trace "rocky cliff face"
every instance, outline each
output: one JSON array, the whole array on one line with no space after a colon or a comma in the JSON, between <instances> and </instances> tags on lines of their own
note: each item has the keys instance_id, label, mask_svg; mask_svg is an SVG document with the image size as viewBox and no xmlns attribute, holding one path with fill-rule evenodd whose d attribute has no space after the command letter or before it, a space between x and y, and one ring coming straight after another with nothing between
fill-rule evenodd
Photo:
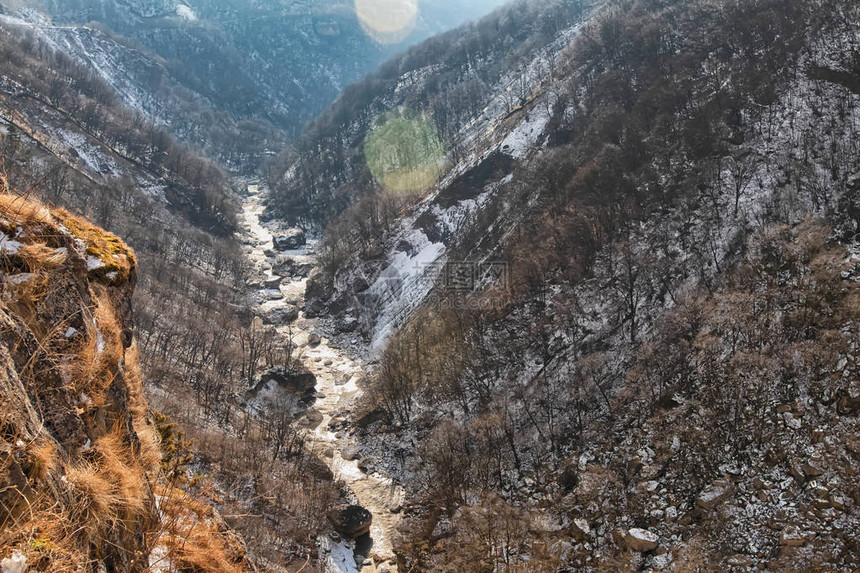
<instances>
[{"instance_id":1,"label":"rocky cliff face","mask_svg":"<svg viewBox=\"0 0 860 573\"><path fill-rule=\"evenodd\" d=\"M156 426L148 419L134 340L131 301L137 274L135 255L122 241L64 210L51 210L13 195L0 195L0 396L2 427L0 450L0 544L1 555L40 570L82 570L137 571L150 570L152 554L163 564L187 559L176 550L184 537L190 548L204 543L183 535L177 515L197 521L213 520L200 526L224 562L216 570L239 571L245 558L240 545L223 540L221 522L214 513L175 501L185 499L160 477L161 451ZM192 570L213 570L212 566Z\"/></svg>"}]
</instances>

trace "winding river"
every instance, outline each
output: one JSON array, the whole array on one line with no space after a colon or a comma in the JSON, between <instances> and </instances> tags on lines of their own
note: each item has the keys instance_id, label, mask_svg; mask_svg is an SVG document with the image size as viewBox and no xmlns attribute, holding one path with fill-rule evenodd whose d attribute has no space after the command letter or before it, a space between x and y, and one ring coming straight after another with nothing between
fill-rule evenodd
<instances>
[{"instance_id":1,"label":"winding river","mask_svg":"<svg viewBox=\"0 0 860 573\"><path fill-rule=\"evenodd\" d=\"M291 333L301 361L316 377L316 401L313 407L323 418L310 435L310 448L329 466L336 478L345 484L354 497L354 502L368 509L374 515L371 530L372 548L356 548L354 542L324 535L320 541L320 553L328 573L397 573L392 544L400 519L397 509L402 505L404 496L402 488L387 478L376 473L365 473L359 469L356 445L343 424L362 391L359 385L366 369L361 355L364 344L360 339L345 339L332 340L323 335L319 344L309 345L308 338L318 330L318 320L306 317L302 311L299 318L290 325L278 325L278 332L287 338ZM273 250L273 232L277 232L275 224L262 224L260 218L264 210L265 187L250 184L243 206L239 235L246 247L250 263L267 279L277 278L272 271L273 260L268 256ZM262 313L293 305L302 308L307 280L283 276L279 294L261 287L261 297L271 299L262 304ZM291 257L298 263L315 264L314 242L310 241L308 246L300 250L282 253ZM369 555L361 564L356 564L356 553Z\"/></svg>"}]
</instances>

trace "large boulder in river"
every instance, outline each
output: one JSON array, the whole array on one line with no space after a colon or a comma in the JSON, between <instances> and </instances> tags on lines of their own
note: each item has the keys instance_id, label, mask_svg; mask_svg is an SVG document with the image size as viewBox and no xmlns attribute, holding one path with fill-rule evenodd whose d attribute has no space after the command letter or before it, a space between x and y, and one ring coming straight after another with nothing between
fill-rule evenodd
<instances>
[{"instance_id":1,"label":"large boulder in river","mask_svg":"<svg viewBox=\"0 0 860 573\"><path fill-rule=\"evenodd\" d=\"M297 263L294 258L284 255L280 255L276 259L273 265L272 272L283 277L293 277L294 276L295 267Z\"/></svg>"},{"instance_id":2,"label":"large boulder in river","mask_svg":"<svg viewBox=\"0 0 860 573\"><path fill-rule=\"evenodd\" d=\"M277 236L274 237L273 242L275 250L280 251L286 251L295 250L307 244L307 238L304 230L298 228L294 228L286 231Z\"/></svg>"},{"instance_id":3,"label":"large boulder in river","mask_svg":"<svg viewBox=\"0 0 860 573\"><path fill-rule=\"evenodd\" d=\"M295 267L293 277L305 278L309 277L314 268L314 265L307 263L298 263Z\"/></svg>"},{"instance_id":4,"label":"large boulder in river","mask_svg":"<svg viewBox=\"0 0 860 573\"><path fill-rule=\"evenodd\" d=\"M264 324L278 326L290 324L299 318L299 311L297 307L289 305L287 306L273 309L267 312L263 317Z\"/></svg>"},{"instance_id":5,"label":"large boulder in river","mask_svg":"<svg viewBox=\"0 0 860 573\"><path fill-rule=\"evenodd\" d=\"M309 393L314 391L316 386L316 379L313 373L295 368L276 367L266 372L259 377L255 386L251 392L255 395L265 389L273 382L282 389L301 394Z\"/></svg>"},{"instance_id":6,"label":"large boulder in river","mask_svg":"<svg viewBox=\"0 0 860 573\"><path fill-rule=\"evenodd\" d=\"M296 278L294 277L306 278L310 275L314 268L314 264L307 262L301 262L290 256L285 255L281 255L276 258L272 269L273 273L283 277Z\"/></svg>"},{"instance_id":7,"label":"large boulder in river","mask_svg":"<svg viewBox=\"0 0 860 573\"><path fill-rule=\"evenodd\" d=\"M265 280L263 285L265 289L278 289L283 281L283 279L279 276L273 276Z\"/></svg>"},{"instance_id":8,"label":"large boulder in river","mask_svg":"<svg viewBox=\"0 0 860 573\"><path fill-rule=\"evenodd\" d=\"M355 539L368 533L372 524L373 515L368 510L360 506L354 505L343 505L328 512L327 518L336 532L349 539Z\"/></svg>"}]
</instances>

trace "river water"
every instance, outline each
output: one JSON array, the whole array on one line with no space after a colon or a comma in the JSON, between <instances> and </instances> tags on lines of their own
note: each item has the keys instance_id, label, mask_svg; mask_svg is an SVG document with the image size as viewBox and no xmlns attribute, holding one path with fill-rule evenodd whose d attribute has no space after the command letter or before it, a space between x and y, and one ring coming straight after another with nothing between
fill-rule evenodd
<instances>
[{"instance_id":1,"label":"river water","mask_svg":"<svg viewBox=\"0 0 860 573\"><path fill-rule=\"evenodd\" d=\"M327 573L397 573L394 562L393 541L400 520L399 513L392 512L403 505L404 493L401 487L378 473L363 473L354 455L357 450L355 442L346 430L336 431L329 426L345 420L362 393L359 383L365 372L360 341L331 340L324 335L320 344L313 346L308 344L308 337L318 329L318 319L307 318L302 311L298 320L289 325L278 325L278 332L285 337L291 334L301 361L316 377L317 398L313 407L323 419L309 435L310 448L330 467L336 478L345 484L355 498L354 502L368 509L374 515L371 530L372 546L366 564L357 566L354 557L354 542L323 536L320 542L320 550ZM263 186L250 185L244 202L240 225L240 237L245 245L251 264L267 278L274 278L271 268L273 262L265 253L273 250L273 225L260 223L266 190ZM283 278L279 298L262 303L261 313L290 305L302 308L307 279ZM305 249L284 253L300 263L316 263L311 240ZM277 293L261 289L263 298L278 297Z\"/></svg>"}]
</instances>

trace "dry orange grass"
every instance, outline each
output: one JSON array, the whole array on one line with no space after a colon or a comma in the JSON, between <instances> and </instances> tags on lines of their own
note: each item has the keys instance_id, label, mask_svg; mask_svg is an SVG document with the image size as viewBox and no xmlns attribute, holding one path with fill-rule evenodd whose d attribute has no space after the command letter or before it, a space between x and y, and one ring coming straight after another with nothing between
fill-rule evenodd
<instances>
[{"instance_id":1,"label":"dry orange grass","mask_svg":"<svg viewBox=\"0 0 860 573\"><path fill-rule=\"evenodd\" d=\"M127 443L127 432L120 424L93 444L89 460L66 468L65 477L74 501L69 511L71 522L79 524L89 543L97 542L108 533L133 532L142 517L144 518L151 501L150 492L145 476L131 444Z\"/></svg>"},{"instance_id":2,"label":"dry orange grass","mask_svg":"<svg viewBox=\"0 0 860 573\"><path fill-rule=\"evenodd\" d=\"M140 365L139 345L134 340L131 345L125 352L124 363L125 361L125 377L128 394L128 408L135 420L143 420L146 416L148 407L143 392L143 376Z\"/></svg>"},{"instance_id":3,"label":"dry orange grass","mask_svg":"<svg viewBox=\"0 0 860 573\"><path fill-rule=\"evenodd\" d=\"M66 261L68 257L68 253L63 250L52 248L43 243L33 243L22 246L18 252L18 256L24 261L31 273L45 270L54 270L62 266Z\"/></svg>"},{"instance_id":4,"label":"dry orange grass","mask_svg":"<svg viewBox=\"0 0 860 573\"><path fill-rule=\"evenodd\" d=\"M10 515L10 521L0 528L0 558L18 550L26 556L30 569L60 573L96 570L103 555L126 551L145 537L149 549L162 545L172 571L207 573L237 573L247 570L243 548L228 533L212 509L169 485L160 486L163 502L157 516L151 482L167 484L161 465L163 452L157 427L149 421L137 346L123 347L122 327L107 286L129 280L136 264L135 255L120 239L61 209L51 211L22 197L0 193L0 231L15 236L22 245L1 257L8 272L20 275L20 281L6 281L2 305L34 334L43 352L61 371L73 395L86 397L75 413L85 420L92 442L81 451L66 451L45 433L28 446L23 478L21 511ZM51 346L55 340L64 340L64 324L48 324L33 310L50 290L51 275L61 272L71 253L48 246L67 232L85 243L87 256L99 258L105 265L89 272L89 296L82 309L85 331L80 341L58 353ZM125 383L129 417L119 416L121 422L110 428L98 409L108 404L107 389L118 379ZM35 376L29 376L26 383L39 385ZM0 176L0 185L5 191L6 183Z\"/></svg>"},{"instance_id":5,"label":"dry orange grass","mask_svg":"<svg viewBox=\"0 0 860 573\"><path fill-rule=\"evenodd\" d=\"M191 573L244 573L247 569L242 548L235 546L219 527L218 522L211 507L196 500L183 491L176 488L160 487L163 531L156 544L166 548L166 555L173 570Z\"/></svg>"},{"instance_id":6,"label":"dry orange grass","mask_svg":"<svg viewBox=\"0 0 860 573\"><path fill-rule=\"evenodd\" d=\"M96 441L94 448L99 468L113 486L117 495L121 501L116 510L120 518L125 521L133 519L145 511L145 507L149 494L144 472L140 465L132 445L126 442L127 430L119 425L108 434Z\"/></svg>"},{"instance_id":7,"label":"dry orange grass","mask_svg":"<svg viewBox=\"0 0 860 573\"><path fill-rule=\"evenodd\" d=\"M104 405L106 390L120 373L120 367L123 363L124 351L120 326L107 293L101 287L97 289L94 297L96 304L91 316L86 319L87 329L86 337L75 351L75 358L65 367L76 393L83 393L90 399L93 407L99 407Z\"/></svg>"},{"instance_id":8,"label":"dry orange grass","mask_svg":"<svg viewBox=\"0 0 860 573\"><path fill-rule=\"evenodd\" d=\"M139 348L135 340L125 354L125 378L128 395L128 408L132 417L134 429L137 434L140 444L140 450L138 455L141 465L149 475L157 474L161 468L162 455L161 440L155 424L150 422L147 417L148 407L143 392L143 376L140 368L139 357Z\"/></svg>"},{"instance_id":9,"label":"dry orange grass","mask_svg":"<svg viewBox=\"0 0 860 573\"><path fill-rule=\"evenodd\" d=\"M10 307L14 307L21 316L29 323L30 316L34 313L36 304L44 297L49 280L48 274L39 272L27 277L22 277L24 280L17 281L6 286L10 302Z\"/></svg>"},{"instance_id":10,"label":"dry orange grass","mask_svg":"<svg viewBox=\"0 0 860 573\"><path fill-rule=\"evenodd\" d=\"M46 207L17 195L4 193L0 195L0 216L6 219L10 222L20 225L26 225L45 224L51 222L51 213Z\"/></svg>"},{"instance_id":11,"label":"dry orange grass","mask_svg":"<svg viewBox=\"0 0 860 573\"><path fill-rule=\"evenodd\" d=\"M11 555L13 551L18 551L25 556L31 571L49 571L53 573L76 573L89 570L90 560L87 550L78 541L77 526L70 521L67 513L60 510L57 504L44 499L34 502L28 515L0 531L0 546L3 556Z\"/></svg>"},{"instance_id":12,"label":"dry orange grass","mask_svg":"<svg viewBox=\"0 0 860 573\"><path fill-rule=\"evenodd\" d=\"M86 538L95 539L118 519L117 508L122 501L117 494L117 490L105 474L97 465L90 463L85 463L68 468L65 474L66 482L69 486L73 502L70 508L69 517L72 523L80 524L82 533L86 532Z\"/></svg>"},{"instance_id":13,"label":"dry orange grass","mask_svg":"<svg viewBox=\"0 0 860 573\"><path fill-rule=\"evenodd\" d=\"M37 483L43 482L47 479L48 475L54 472L58 468L59 460L57 449L54 441L46 437L39 439L28 447L28 453L30 457L30 464L28 470L28 479Z\"/></svg>"}]
</instances>

